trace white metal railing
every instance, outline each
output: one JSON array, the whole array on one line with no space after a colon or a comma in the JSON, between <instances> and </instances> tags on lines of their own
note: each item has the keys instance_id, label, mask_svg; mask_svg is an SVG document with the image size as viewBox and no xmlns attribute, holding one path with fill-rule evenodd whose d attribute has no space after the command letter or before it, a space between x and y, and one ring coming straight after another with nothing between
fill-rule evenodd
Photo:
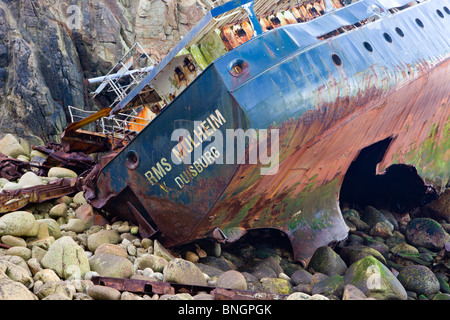
<instances>
[{"instance_id":1,"label":"white metal railing","mask_svg":"<svg viewBox=\"0 0 450 320\"><path fill-rule=\"evenodd\" d=\"M142 81L153 69L156 64L139 43L135 43L132 47L119 61L106 76L90 79L89 84L100 83L99 87L92 94L94 98L99 94L105 90L114 93L115 97L110 107L112 109L126 97L132 89Z\"/></svg>"},{"instance_id":2,"label":"white metal railing","mask_svg":"<svg viewBox=\"0 0 450 320\"><path fill-rule=\"evenodd\" d=\"M95 123L98 131L106 135L112 135L117 136L124 135L128 133L137 133L151 122L151 119L143 118L138 116L139 112L142 108L137 109L129 110L129 113L120 113L116 115L112 118L102 118L96 121ZM96 111L88 111L78 108L69 105L69 111L71 119L71 122L76 122L96 113ZM133 126L139 128L139 130L133 130L132 128Z\"/></svg>"}]
</instances>

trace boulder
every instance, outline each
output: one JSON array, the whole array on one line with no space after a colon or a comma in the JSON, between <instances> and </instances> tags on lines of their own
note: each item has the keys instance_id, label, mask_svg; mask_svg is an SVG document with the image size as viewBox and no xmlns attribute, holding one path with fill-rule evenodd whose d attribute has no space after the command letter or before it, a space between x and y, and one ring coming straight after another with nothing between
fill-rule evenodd
<instances>
[{"instance_id":1,"label":"boulder","mask_svg":"<svg viewBox=\"0 0 450 320\"><path fill-rule=\"evenodd\" d=\"M6 276L0 273L0 300L16 300L14 301L21 300L38 300L38 297L31 292L26 286L19 282L14 281L10 279Z\"/></svg>"},{"instance_id":2,"label":"boulder","mask_svg":"<svg viewBox=\"0 0 450 320\"><path fill-rule=\"evenodd\" d=\"M35 173L30 171L30 172L25 173L19 180L18 184L22 187L20 188L25 188L43 185L44 184L40 177L38 177Z\"/></svg>"},{"instance_id":3,"label":"boulder","mask_svg":"<svg viewBox=\"0 0 450 320\"><path fill-rule=\"evenodd\" d=\"M334 252L334 250L327 246L324 246L317 249L314 253L307 268L315 270L313 272L319 272L328 275L328 276L341 275L345 274L347 267L345 263L338 254Z\"/></svg>"},{"instance_id":4,"label":"boulder","mask_svg":"<svg viewBox=\"0 0 450 320\"><path fill-rule=\"evenodd\" d=\"M11 134L7 134L4 138L0 140L0 153L1 153L12 158L16 158L20 155L27 155L26 151L24 149L17 139L12 135Z\"/></svg>"},{"instance_id":5,"label":"boulder","mask_svg":"<svg viewBox=\"0 0 450 320\"><path fill-rule=\"evenodd\" d=\"M35 218L30 212L24 211L19 211L13 212L0 217L0 236L7 235L18 236L16 237L26 236L30 235L30 232L37 226Z\"/></svg>"},{"instance_id":6,"label":"boulder","mask_svg":"<svg viewBox=\"0 0 450 320\"><path fill-rule=\"evenodd\" d=\"M41 262L43 267L54 270L60 278L67 279L73 279L71 278L79 279L83 278L86 272L90 271L89 261L85 251L70 237L66 236L55 241L43 258Z\"/></svg>"},{"instance_id":7,"label":"boulder","mask_svg":"<svg viewBox=\"0 0 450 320\"><path fill-rule=\"evenodd\" d=\"M406 230L406 238L408 242L414 246L418 247L419 246L435 250L440 250L444 248L445 243L450 242L450 236L437 221L429 218L414 218L407 223Z\"/></svg>"},{"instance_id":8,"label":"boulder","mask_svg":"<svg viewBox=\"0 0 450 320\"><path fill-rule=\"evenodd\" d=\"M405 289L399 281L386 266L373 256L368 256L361 259L351 265L344 276L344 281L345 285L353 285L363 292L367 297L379 300L407 300L407 294Z\"/></svg>"},{"instance_id":9,"label":"boulder","mask_svg":"<svg viewBox=\"0 0 450 320\"><path fill-rule=\"evenodd\" d=\"M77 173L76 173L72 170L65 168L57 167L52 167L49 171L48 173L48 177L52 177L62 179L60 178L64 178L73 179L78 177Z\"/></svg>"},{"instance_id":10,"label":"boulder","mask_svg":"<svg viewBox=\"0 0 450 320\"><path fill-rule=\"evenodd\" d=\"M422 295L428 296L437 293L440 289L440 284L438 279L430 269L424 266L420 265L413 265L404 267L398 274L398 279L402 284L407 291L411 291L415 292L419 295L424 294Z\"/></svg>"},{"instance_id":11,"label":"boulder","mask_svg":"<svg viewBox=\"0 0 450 320\"><path fill-rule=\"evenodd\" d=\"M288 280L277 278L264 278L260 280L264 292L272 293L277 294L290 294L294 291L293 290L292 286Z\"/></svg>"},{"instance_id":12,"label":"boulder","mask_svg":"<svg viewBox=\"0 0 450 320\"><path fill-rule=\"evenodd\" d=\"M97 232L92 234L88 237L87 242L88 247L91 252L95 252L96 250L100 245L105 243L116 244L120 241L120 236L117 230L101 230Z\"/></svg>"},{"instance_id":13,"label":"boulder","mask_svg":"<svg viewBox=\"0 0 450 320\"><path fill-rule=\"evenodd\" d=\"M95 286L90 286L87 291L88 295L95 299L96 300L120 300L121 298L121 292L113 288L97 285L93 285Z\"/></svg>"},{"instance_id":14,"label":"boulder","mask_svg":"<svg viewBox=\"0 0 450 320\"><path fill-rule=\"evenodd\" d=\"M229 270L231 271L227 271L220 275L216 283L216 287L229 289L242 290L247 290L247 283L245 277L240 272L233 270Z\"/></svg>"},{"instance_id":15,"label":"boulder","mask_svg":"<svg viewBox=\"0 0 450 320\"><path fill-rule=\"evenodd\" d=\"M191 285L206 286L206 280L204 276L202 271L194 264L192 262L177 258L170 261L168 265L164 270L164 281L184 284Z\"/></svg>"},{"instance_id":16,"label":"boulder","mask_svg":"<svg viewBox=\"0 0 450 320\"><path fill-rule=\"evenodd\" d=\"M335 276L331 276L324 280L319 282L313 286L311 293L314 295L316 294L320 294L326 296L334 295L335 296L339 298L341 298L343 294L344 288L344 281L342 276L336 275Z\"/></svg>"},{"instance_id":17,"label":"boulder","mask_svg":"<svg viewBox=\"0 0 450 320\"><path fill-rule=\"evenodd\" d=\"M134 273L133 265L131 261L126 258L120 256L102 253L93 255L89 260L90 268L93 272L97 272L100 276L105 277L121 278L128 279L132 277Z\"/></svg>"},{"instance_id":18,"label":"boulder","mask_svg":"<svg viewBox=\"0 0 450 320\"><path fill-rule=\"evenodd\" d=\"M138 265L139 270L143 270L147 268L151 268L153 271L158 272L163 272L164 268L170 263L164 258L153 254L145 254L140 257L137 265Z\"/></svg>"},{"instance_id":19,"label":"boulder","mask_svg":"<svg viewBox=\"0 0 450 320\"><path fill-rule=\"evenodd\" d=\"M61 217L65 218L66 217L68 212L68 208L67 204L63 203L60 203L50 209L49 214L50 217L57 219Z\"/></svg>"}]
</instances>

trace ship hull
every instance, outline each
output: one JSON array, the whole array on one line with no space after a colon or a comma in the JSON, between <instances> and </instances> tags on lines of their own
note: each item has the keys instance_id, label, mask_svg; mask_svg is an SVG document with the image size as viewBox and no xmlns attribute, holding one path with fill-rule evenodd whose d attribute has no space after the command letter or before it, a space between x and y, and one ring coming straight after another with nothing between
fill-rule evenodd
<instances>
[{"instance_id":1,"label":"ship hull","mask_svg":"<svg viewBox=\"0 0 450 320\"><path fill-rule=\"evenodd\" d=\"M449 33L434 34L444 26L448 31L450 16L439 20L434 7L444 2L436 1L431 6L421 5L401 13L394 19L381 19L374 28L362 28L306 48L301 43L304 38L299 24L277 29L253 39L215 62L209 67L118 155L102 169L92 186L87 188L86 194L91 204L116 216L134 221L146 235L155 237L169 247L209 236L222 241L238 239L245 230L271 228L284 232L290 239L296 259L306 265L317 248L347 238L348 228L341 214L341 192L348 170L363 150L384 141L386 145L371 169L380 174L392 164L413 165L419 176L439 190L443 188L449 179L449 91ZM227 150L219 140L227 135L228 130L275 130L279 138L279 165L272 174L260 175L266 165L224 161L228 152L238 153L238 145ZM413 24L415 16L425 21L426 31ZM400 27L406 36L394 36L395 27ZM180 128L187 134L182 141L176 133ZM384 32L392 35L393 43L382 37ZM247 144L246 154L252 154L254 146ZM370 42L375 50L369 51L363 42ZM239 64L239 75L233 74L235 64ZM175 163L180 159L189 161L181 164ZM185 149L177 154L181 145Z\"/></svg>"}]
</instances>

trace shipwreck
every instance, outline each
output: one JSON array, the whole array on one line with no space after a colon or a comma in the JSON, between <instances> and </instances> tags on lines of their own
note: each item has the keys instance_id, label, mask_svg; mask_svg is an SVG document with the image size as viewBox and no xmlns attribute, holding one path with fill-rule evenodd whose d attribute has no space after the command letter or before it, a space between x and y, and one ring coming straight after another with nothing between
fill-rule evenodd
<instances>
[{"instance_id":1,"label":"shipwreck","mask_svg":"<svg viewBox=\"0 0 450 320\"><path fill-rule=\"evenodd\" d=\"M290 239L296 260L306 264L317 248L346 238L349 230L341 214L342 208L388 202L389 209L401 213L426 203L443 191L450 178L450 107L450 9L446 0L407 1L402 0L318 1L233 0L221 4L213 0L209 12L163 60L156 64L137 43L107 76L89 80L99 85L93 95L111 95L110 107L71 122L61 138L66 152L102 152L107 154L83 181L83 189L90 204L112 217L130 220L139 225L143 235L157 239L169 247L205 238L227 243L237 240L248 230L266 228L280 230ZM234 143L227 149L220 140L235 131ZM262 137L268 141L263 147L250 141ZM276 162L261 161L271 155L276 157ZM241 136L237 132L256 132L256 137L249 134ZM237 159L243 145L245 159ZM247 161L256 154L259 161ZM386 201L395 192L395 201Z\"/></svg>"}]
</instances>

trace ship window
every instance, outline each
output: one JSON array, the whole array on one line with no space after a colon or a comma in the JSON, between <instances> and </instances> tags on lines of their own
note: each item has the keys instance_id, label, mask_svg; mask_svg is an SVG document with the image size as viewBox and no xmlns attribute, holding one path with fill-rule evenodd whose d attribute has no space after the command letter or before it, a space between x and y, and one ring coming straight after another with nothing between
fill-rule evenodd
<instances>
[{"instance_id":1,"label":"ship window","mask_svg":"<svg viewBox=\"0 0 450 320\"><path fill-rule=\"evenodd\" d=\"M424 28L424 26L423 22L419 19L418 18L414 21L416 21L417 25L421 27L422 28Z\"/></svg>"},{"instance_id":2,"label":"ship window","mask_svg":"<svg viewBox=\"0 0 450 320\"><path fill-rule=\"evenodd\" d=\"M444 18L444 15L439 9L435 11L437 12L437 13L439 17Z\"/></svg>"},{"instance_id":3,"label":"ship window","mask_svg":"<svg viewBox=\"0 0 450 320\"><path fill-rule=\"evenodd\" d=\"M401 36L402 37L404 37L404 33L401 29L397 27L395 30L396 30L397 34Z\"/></svg>"},{"instance_id":4,"label":"ship window","mask_svg":"<svg viewBox=\"0 0 450 320\"><path fill-rule=\"evenodd\" d=\"M367 51L368 50L369 52L373 52L373 48L370 43L366 42L363 43L363 44Z\"/></svg>"},{"instance_id":5,"label":"ship window","mask_svg":"<svg viewBox=\"0 0 450 320\"><path fill-rule=\"evenodd\" d=\"M392 39L391 37L388 33L384 33L383 36L387 42L392 43Z\"/></svg>"},{"instance_id":6,"label":"ship window","mask_svg":"<svg viewBox=\"0 0 450 320\"><path fill-rule=\"evenodd\" d=\"M334 62L337 66L341 66L342 65L342 61L340 57L338 55L334 54L332 56L333 63Z\"/></svg>"},{"instance_id":7,"label":"ship window","mask_svg":"<svg viewBox=\"0 0 450 320\"><path fill-rule=\"evenodd\" d=\"M444 7L444 11L448 14L450 15L450 9L449 11L448 7Z\"/></svg>"}]
</instances>

